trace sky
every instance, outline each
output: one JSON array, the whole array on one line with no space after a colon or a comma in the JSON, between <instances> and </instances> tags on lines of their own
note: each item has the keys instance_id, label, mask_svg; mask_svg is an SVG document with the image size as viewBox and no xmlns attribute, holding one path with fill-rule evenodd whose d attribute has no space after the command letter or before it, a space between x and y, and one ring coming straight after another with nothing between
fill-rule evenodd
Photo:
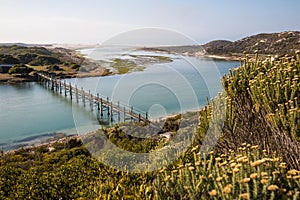
<instances>
[{"instance_id":1,"label":"sky","mask_svg":"<svg viewBox=\"0 0 300 200\"><path fill-rule=\"evenodd\" d=\"M84 0L0 0L0 42L47 43L101 44L119 35L121 35L129 31L151 28L170 31L184 36L190 38L197 43L202 44L216 39L237 40L243 37L259 33L268 32L295 31L300 29L300 1L296 0L253 0L249 1L243 0ZM151 37L151 32L147 37Z\"/></svg>"}]
</instances>

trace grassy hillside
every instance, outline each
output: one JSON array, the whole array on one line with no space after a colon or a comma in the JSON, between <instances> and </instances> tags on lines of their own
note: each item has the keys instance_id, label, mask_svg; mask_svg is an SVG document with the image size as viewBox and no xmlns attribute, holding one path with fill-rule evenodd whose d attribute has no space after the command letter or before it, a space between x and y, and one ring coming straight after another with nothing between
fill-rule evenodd
<instances>
[{"instance_id":1,"label":"grassy hillside","mask_svg":"<svg viewBox=\"0 0 300 200\"><path fill-rule=\"evenodd\" d=\"M138 173L120 172L102 164L89 153L79 140L75 139L49 146L17 151L11 154L3 154L0 159L0 198L5 199L146 199L300 199L300 147L299 143L300 135L300 109L299 105L300 91L300 57L299 53L292 57L281 57L276 60L265 60L261 61L257 55L254 59L250 59L245 55L240 68L230 71L229 76L224 76L222 80L226 91L225 100L221 94L199 113L199 124L194 133L195 138L192 146L173 163L153 172ZM225 101L227 106L225 123L221 135L213 151L206 154L198 154L209 127L209 123L216 118L214 108ZM154 140L138 140L133 137L135 145L126 143L130 138L123 134L119 127L115 127L106 132L113 143L128 151L137 152L146 152L150 149L162 147L167 143L157 140L157 146ZM177 123L181 118L176 118Z\"/></svg>"},{"instance_id":2,"label":"grassy hillside","mask_svg":"<svg viewBox=\"0 0 300 200\"><path fill-rule=\"evenodd\" d=\"M243 56L243 52L254 54L253 50L257 50L261 55L275 55L282 56L286 54L290 55L294 55L295 51L300 49L300 31L288 31L290 32L270 33L263 33L243 38L237 41L217 40L209 42L203 45L179 46L148 48L144 48L144 50L155 51L163 51L168 53L172 53L187 54L192 56L199 55L210 55L229 56L233 56L232 59L235 59L239 57Z\"/></svg>"},{"instance_id":3,"label":"grassy hillside","mask_svg":"<svg viewBox=\"0 0 300 200\"><path fill-rule=\"evenodd\" d=\"M68 62L78 63L82 62L83 58L81 58L73 53L72 55L70 50L59 48L49 49L42 47L31 47L12 45L14 46L0 46L0 57L4 57L8 55L12 57L17 60L19 61L17 62L21 64L38 65L43 65L60 64ZM7 64L16 64L14 63L4 63Z\"/></svg>"},{"instance_id":4,"label":"grassy hillside","mask_svg":"<svg viewBox=\"0 0 300 200\"><path fill-rule=\"evenodd\" d=\"M277 55L281 56L287 54L292 55L296 50L300 50L300 32L296 31L290 31L292 32L270 33L263 33L244 38L224 45L222 48L214 48L213 43L209 43L203 46L209 54L226 54L230 53L231 54L242 53L245 51L251 53L256 49L261 54L266 54Z\"/></svg>"}]
</instances>

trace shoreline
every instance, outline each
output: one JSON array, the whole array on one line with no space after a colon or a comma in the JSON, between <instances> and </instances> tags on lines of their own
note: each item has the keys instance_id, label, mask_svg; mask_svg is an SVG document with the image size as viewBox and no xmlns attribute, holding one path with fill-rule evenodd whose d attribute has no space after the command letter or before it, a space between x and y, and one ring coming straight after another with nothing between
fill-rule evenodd
<instances>
[{"instance_id":1,"label":"shoreline","mask_svg":"<svg viewBox=\"0 0 300 200\"><path fill-rule=\"evenodd\" d=\"M36 82L37 80L34 73L41 72L45 72L50 73L56 78L66 79L73 78L81 78L96 77L100 77L118 75L127 74L138 71L142 71L150 65L167 63L174 61L168 57L156 56L131 56L137 60L131 61L136 65L132 66L121 66L125 69L129 69L124 72L117 67L109 67L97 66L97 68L90 71L51 71L39 70L35 70L28 75L23 77L14 76L7 73L0 73L0 84L14 84L28 82ZM97 65L100 63L98 63L92 60L88 60L88 64L89 63ZM125 58L124 62L128 61ZM81 66L84 67L86 66Z\"/></svg>"},{"instance_id":2,"label":"shoreline","mask_svg":"<svg viewBox=\"0 0 300 200\"><path fill-rule=\"evenodd\" d=\"M158 48L150 48L144 47L146 48L138 48L138 50L141 50L145 51L158 53L169 54L178 55L187 56L199 58L206 58L218 60L231 61L239 61L241 57L238 55L230 55L232 56L226 55L221 55L207 54L201 53L197 54L197 52L195 53L186 52L182 53L176 52L169 50L162 49Z\"/></svg>"},{"instance_id":3,"label":"shoreline","mask_svg":"<svg viewBox=\"0 0 300 200\"><path fill-rule=\"evenodd\" d=\"M74 139L80 139L80 137L81 136L73 134L75 135L66 135L62 137L58 138L53 137L48 139L50 141L40 142L42 143L37 143L32 145L28 145L26 146L13 149L6 150L2 150L2 154L5 155L13 154L21 150L31 151L37 148L43 147L47 147L51 152L51 147L52 149L54 145L58 143L63 143L69 140Z\"/></svg>"},{"instance_id":4,"label":"shoreline","mask_svg":"<svg viewBox=\"0 0 300 200\"><path fill-rule=\"evenodd\" d=\"M82 137L86 137L92 135L90 134L94 134L96 130L93 131L84 133L85 134L79 135L77 133L71 134L67 134L63 132L59 132L57 133L52 137L50 137L43 141L30 144L6 150L2 150L3 155L12 154L18 151L23 150L31 151L37 148L42 147L46 147L51 149L57 143L63 143L69 140L74 139L78 139L82 141ZM179 119L184 115L196 114L200 112L206 106L204 106L198 110L188 111L187 111L183 113L174 114L174 113L164 117L157 119L150 120L152 124L153 124L170 121L179 118ZM158 133L154 136L152 137L154 138L158 136L164 136L164 134L168 134L170 132L165 132L167 133ZM116 123L109 127L107 127L108 129L113 127L117 124L119 126L123 124L124 126L123 122L118 122L120 123ZM137 123L139 122L135 122L133 123Z\"/></svg>"},{"instance_id":5,"label":"shoreline","mask_svg":"<svg viewBox=\"0 0 300 200\"><path fill-rule=\"evenodd\" d=\"M164 49L160 49L159 47L155 48L145 47L144 48L140 48L137 50L140 50L158 53L167 54L179 55L183 56L187 56L191 57L208 59L226 61L239 61L245 57L245 54L243 53L233 53L229 55L227 54L208 54L204 52L178 52L170 50ZM278 55L274 54L259 54L259 55L261 59L265 59L269 57L274 57ZM253 57L254 59L256 54L249 54L247 53L248 58L252 59Z\"/></svg>"},{"instance_id":6,"label":"shoreline","mask_svg":"<svg viewBox=\"0 0 300 200\"><path fill-rule=\"evenodd\" d=\"M55 77L58 78L66 79L75 78L82 78L95 77L108 76L113 75L117 75L113 73L102 74L104 73L100 72L80 72L76 73L70 72L71 73L61 74L56 74ZM29 75L25 77L18 77L10 76L6 74L0 74L0 84L14 84L28 82L37 82L37 80L33 75ZM37 70L36 72L38 72Z\"/></svg>"}]
</instances>

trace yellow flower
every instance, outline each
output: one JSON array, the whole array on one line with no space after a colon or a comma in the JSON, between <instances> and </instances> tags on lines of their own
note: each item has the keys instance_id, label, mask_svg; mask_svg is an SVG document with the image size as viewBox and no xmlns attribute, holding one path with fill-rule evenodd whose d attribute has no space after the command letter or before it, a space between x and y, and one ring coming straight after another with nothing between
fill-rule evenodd
<instances>
[{"instance_id":1,"label":"yellow flower","mask_svg":"<svg viewBox=\"0 0 300 200\"><path fill-rule=\"evenodd\" d=\"M264 185L268 182L266 179L262 179L260 182Z\"/></svg>"},{"instance_id":2,"label":"yellow flower","mask_svg":"<svg viewBox=\"0 0 300 200\"><path fill-rule=\"evenodd\" d=\"M215 159L217 162L222 160L221 159L220 157L219 157L218 157Z\"/></svg>"},{"instance_id":3,"label":"yellow flower","mask_svg":"<svg viewBox=\"0 0 300 200\"><path fill-rule=\"evenodd\" d=\"M250 199L250 197L249 193L244 193L239 196L243 199Z\"/></svg>"},{"instance_id":4,"label":"yellow flower","mask_svg":"<svg viewBox=\"0 0 300 200\"><path fill-rule=\"evenodd\" d=\"M208 178L213 178L213 176L214 175L210 174L209 173Z\"/></svg>"},{"instance_id":5,"label":"yellow flower","mask_svg":"<svg viewBox=\"0 0 300 200\"><path fill-rule=\"evenodd\" d=\"M258 160L256 161L251 163L250 165L253 167L258 166L264 163L265 161L265 159L260 159L262 160Z\"/></svg>"},{"instance_id":6,"label":"yellow flower","mask_svg":"<svg viewBox=\"0 0 300 200\"><path fill-rule=\"evenodd\" d=\"M233 171L234 172L236 173L240 171L239 170L238 168L234 168Z\"/></svg>"},{"instance_id":7,"label":"yellow flower","mask_svg":"<svg viewBox=\"0 0 300 200\"><path fill-rule=\"evenodd\" d=\"M174 170L171 172L176 173L178 172L178 170Z\"/></svg>"},{"instance_id":8,"label":"yellow flower","mask_svg":"<svg viewBox=\"0 0 300 200\"><path fill-rule=\"evenodd\" d=\"M192 187L188 186L184 186L184 189L188 190L189 189Z\"/></svg>"},{"instance_id":9,"label":"yellow flower","mask_svg":"<svg viewBox=\"0 0 300 200\"><path fill-rule=\"evenodd\" d=\"M245 178L241 180L240 179L239 183L247 183L252 179L248 178Z\"/></svg>"},{"instance_id":10,"label":"yellow flower","mask_svg":"<svg viewBox=\"0 0 300 200\"><path fill-rule=\"evenodd\" d=\"M294 169L290 170L287 172L289 175L297 175L298 171Z\"/></svg>"},{"instance_id":11,"label":"yellow flower","mask_svg":"<svg viewBox=\"0 0 300 200\"><path fill-rule=\"evenodd\" d=\"M192 150L192 152L197 150L199 146L198 145L193 148L192 148L191 152Z\"/></svg>"},{"instance_id":12,"label":"yellow flower","mask_svg":"<svg viewBox=\"0 0 300 200\"><path fill-rule=\"evenodd\" d=\"M165 170L165 168L163 168L158 172L163 173Z\"/></svg>"},{"instance_id":13,"label":"yellow flower","mask_svg":"<svg viewBox=\"0 0 300 200\"><path fill-rule=\"evenodd\" d=\"M191 171L193 171L195 168L192 166L191 165L188 169Z\"/></svg>"},{"instance_id":14,"label":"yellow flower","mask_svg":"<svg viewBox=\"0 0 300 200\"><path fill-rule=\"evenodd\" d=\"M243 154L238 154L236 157L237 159L244 156Z\"/></svg>"},{"instance_id":15,"label":"yellow flower","mask_svg":"<svg viewBox=\"0 0 300 200\"><path fill-rule=\"evenodd\" d=\"M171 179L171 176L167 175L169 176L166 176L164 180L167 181Z\"/></svg>"},{"instance_id":16,"label":"yellow flower","mask_svg":"<svg viewBox=\"0 0 300 200\"><path fill-rule=\"evenodd\" d=\"M270 185L269 187L268 185L268 190L273 191L278 190L279 189L277 185Z\"/></svg>"},{"instance_id":17,"label":"yellow flower","mask_svg":"<svg viewBox=\"0 0 300 200\"><path fill-rule=\"evenodd\" d=\"M223 178L227 179L229 177L225 174L224 173Z\"/></svg>"},{"instance_id":18,"label":"yellow flower","mask_svg":"<svg viewBox=\"0 0 300 200\"><path fill-rule=\"evenodd\" d=\"M280 172L279 171L276 171L272 172L272 175L280 174Z\"/></svg>"},{"instance_id":19,"label":"yellow flower","mask_svg":"<svg viewBox=\"0 0 300 200\"><path fill-rule=\"evenodd\" d=\"M222 162L224 163L220 163L220 166L223 166L227 164L227 161Z\"/></svg>"},{"instance_id":20,"label":"yellow flower","mask_svg":"<svg viewBox=\"0 0 300 200\"><path fill-rule=\"evenodd\" d=\"M264 148L263 153L267 153L267 150L265 149Z\"/></svg>"},{"instance_id":21,"label":"yellow flower","mask_svg":"<svg viewBox=\"0 0 300 200\"><path fill-rule=\"evenodd\" d=\"M281 163L280 163L279 167L285 169L286 168L286 164L287 163L283 162Z\"/></svg>"},{"instance_id":22,"label":"yellow flower","mask_svg":"<svg viewBox=\"0 0 300 200\"><path fill-rule=\"evenodd\" d=\"M253 146L251 146L251 149L258 149L259 146L257 145Z\"/></svg>"},{"instance_id":23,"label":"yellow flower","mask_svg":"<svg viewBox=\"0 0 300 200\"><path fill-rule=\"evenodd\" d=\"M216 196L217 195L217 191L215 190L213 190L209 192L209 195L212 196Z\"/></svg>"},{"instance_id":24,"label":"yellow flower","mask_svg":"<svg viewBox=\"0 0 300 200\"><path fill-rule=\"evenodd\" d=\"M232 184L230 184L226 185L223 189L223 192L227 194L231 193Z\"/></svg>"},{"instance_id":25,"label":"yellow flower","mask_svg":"<svg viewBox=\"0 0 300 200\"><path fill-rule=\"evenodd\" d=\"M261 176L267 176L269 174L266 172L261 172Z\"/></svg>"},{"instance_id":26,"label":"yellow flower","mask_svg":"<svg viewBox=\"0 0 300 200\"><path fill-rule=\"evenodd\" d=\"M236 163L232 163L231 162L230 167L232 167L232 168L236 166Z\"/></svg>"},{"instance_id":27,"label":"yellow flower","mask_svg":"<svg viewBox=\"0 0 300 200\"><path fill-rule=\"evenodd\" d=\"M187 163L186 166L191 166L193 164L191 163Z\"/></svg>"},{"instance_id":28,"label":"yellow flower","mask_svg":"<svg viewBox=\"0 0 300 200\"><path fill-rule=\"evenodd\" d=\"M180 169L184 167L184 165L180 164L179 166L178 164L178 169Z\"/></svg>"},{"instance_id":29,"label":"yellow flower","mask_svg":"<svg viewBox=\"0 0 300 200\"><path fill-rule=\"evenodd\" d=\"M252 173L250 176L251 179L256 179L258 175L257 173Z\"/></svg>"},{"instance_id":30,"label":"yellow flower","mask_svg":"<svg viewBox=\"0 0 300 200\"><path fill-rule=\"evenodd\" d=\"M292 190L291 192L290 190L287 194L287 196L292 196L293 194Z\"/></svg>"},{"instance_id":31,"label":"yellow flower","mask_svg":"<svg viewBox=\"0 0 300 200\"><path fill-rule=\"evenodd\" d=\"M239 158L238 157L237 162L244 163L248 161L247 157L245 156Z\"/></svg>"},{"instance_id":32,"label":"yellow flower","mask_svg":"<svg viewBox=\"0 0 300 200\"><path fill-rule=\"evenodd\" d=\"M293 179L296 179L294 180L299 179L300 179L300 175L296 175L298 176L294 176Z\"/></svg>"},{"instance_id":33,"label":"yellow flower","mask_svg":"<svg viewBox=\"0 0 300 200\"><path fill-rule=\"evenodd\" d=\"M240 163L235 166L237 168L238 168L242 167L242 163L241 165Z\"/></svg>"},{"instance_id":34,"label":"yellow flower","mask_svg":"<svg viewBox=\"0 0 300 200\"><path fill-rule=\"evenodd\" d=\"M195 166L200 166L201 164L201 162L199 161L195 163Z\"/></svg>"},{"instance_id":35,"label":"yellow flower","mask_svg":"<svg viewBox=\"0 0 300 200\"><path fill-rule=\"evenodd\" d=\"M217 176L216 181L220 182L223 178L222 177L218 177Z\"/></svg>"}]
</instances>

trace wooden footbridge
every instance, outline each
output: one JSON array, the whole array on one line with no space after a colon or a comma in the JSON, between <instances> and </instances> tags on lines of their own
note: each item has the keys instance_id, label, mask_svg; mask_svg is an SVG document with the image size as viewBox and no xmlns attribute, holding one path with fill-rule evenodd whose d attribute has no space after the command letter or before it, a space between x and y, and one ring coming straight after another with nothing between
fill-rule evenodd
<instances>
[{"instance_id":1,"label":"wooden footbridge","mask_svg":"<svg viewBox=\"0 0 300 200\"><path fill-rule=\"evenodd\" d=\"M66 84L66 80L62 80L55 77L48 73L37 72L36 75L39 82L53 91L65 96L66 98L68 95L71 101L75 98L78 104L80 98L85 107L88 102L92 111L97 110L102 117L105 111L111 122L114 120L113 116L115 116L120 123L121 119L121 114L123 121L129 120L133 120L141 122L149 123L150 122L148 118L148 113L136 109L131 106L121 105L119 102L115 103L107 97L105 98L98 94L94 95L90 92L86 92L83 88L78 89L76 85L72 87L71 83Z\"/></svg>"}]
</instances>

